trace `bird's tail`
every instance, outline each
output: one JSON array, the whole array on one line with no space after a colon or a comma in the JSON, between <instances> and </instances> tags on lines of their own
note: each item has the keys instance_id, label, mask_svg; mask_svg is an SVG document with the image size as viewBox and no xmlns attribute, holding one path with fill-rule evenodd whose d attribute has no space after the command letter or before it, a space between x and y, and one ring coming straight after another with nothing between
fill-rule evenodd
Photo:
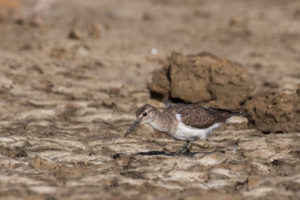
<instances>
[{"instance_id":1,"label":"bird's tail","mask_svg":"<svg viewBox=\"0 0 300 200\"><path fill-rule=\"evenodd\" d=\"M249 115L249 113L245 111L241 110L232 110L216 107L208 107L211 108L225 114L226 115L230 114L228 115L231 116L235 116L248 117Z\"/></svg>"},{"instance_id":2,"label":"bird's tail","mask_svg":"<svg viewBox=\"0 0 300 200\"><path fill-rule=\"evenodd\" d=\"M245 111L241 110L232 110L231 113L236 116L247 117L249 116L249 113Z\"/></svg>"}]
</instances>

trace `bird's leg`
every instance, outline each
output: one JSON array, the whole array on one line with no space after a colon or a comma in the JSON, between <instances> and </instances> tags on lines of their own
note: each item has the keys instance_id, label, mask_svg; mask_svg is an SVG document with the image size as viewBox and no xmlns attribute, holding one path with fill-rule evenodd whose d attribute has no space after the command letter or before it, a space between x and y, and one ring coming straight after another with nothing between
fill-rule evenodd
<instances>
[{"instance_id":1,"label":"bird's leg","mask_svg":"<svg viewBox=\"0 0 300 200\"><path fill-rule=\"evenodd\" d=\"M185 144L181 147L179 151L176 152L176 154L182 153L185 152L189 152L189 150L191 146L191 145L190 141L186 141L186 144Z\"/></svg>"}]
</instances>

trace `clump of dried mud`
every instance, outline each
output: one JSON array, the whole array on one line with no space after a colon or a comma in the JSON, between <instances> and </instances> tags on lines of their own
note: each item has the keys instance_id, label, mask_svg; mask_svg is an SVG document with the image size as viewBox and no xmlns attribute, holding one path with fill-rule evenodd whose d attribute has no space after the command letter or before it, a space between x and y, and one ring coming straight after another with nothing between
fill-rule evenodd
<instances>
[{"instance_id":1,"label":"clump of dried mud","mask_svg":"<svg viewBox=\"0 0 300 200\"><path fill-rule=\"evenodd\" d=\"M250 100L246 102L245 107L250 113L250 122L251 126L263 132L289 132L300 131L300 95L298 89L296 93L286 92L274 92L267 94L259 94L255 96Z\"/></svg>"},{"instance_id":2,"label":"clump of dried mud","mask_svg":"<svg viewBox=\"0 0 300 200\"><path fill-rule=\"evenodd\" d=\"M148 84L151 93L161 97L174 99L190 103L205 103L219 106L236 107L242 107L249 112L249 121L250 127L255 128L260 131L267 133L274 132L278 133L287 132L300 131L300 88L299 84L296 93L289 93L281 91L276 91L267 93L262 93L254 94L255 84L253 78L243 66L225 59L222 59L210 53L205 52L194 55L190 55L184 56L179 53L174 52L167 59L162 68L153 72L152 82Z\"/></svg>"},{"instance_id":3,"label":"clump of dried mud","mask_svg":"<svg viewBox=\"0 0 300 200\"><path fill-rule=\"evenodd\" d=\"M167 98L176 99L190 103L198 103L209 102L220 106L238 107L246 101L255 88L255 84L252 77L248 72L246 68L239 64L228 60L219 58L213 54L204 52L194 55L189 55L185 56L179 53L173 52L164 65L162 69L153 72L152 82L148 84L149 89L154 95L158 95Z\"/></svg>"}]
</instances>

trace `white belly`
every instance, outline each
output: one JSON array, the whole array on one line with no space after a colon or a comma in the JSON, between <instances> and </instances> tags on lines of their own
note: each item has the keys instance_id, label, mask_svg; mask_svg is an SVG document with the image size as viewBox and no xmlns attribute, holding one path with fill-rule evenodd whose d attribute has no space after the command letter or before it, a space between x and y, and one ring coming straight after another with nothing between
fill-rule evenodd
<instances>
[{"instance_id":1,"label":"white belly","mask_svg":"<svg viewBox=\"0 0 300 200\"><path fill-rule=\"evenodd\" d=\"M179 122L175 134L172 135L175 139L180 140L185 140L183 141L192 140L198 140L196 139L206 140L208 134L209 134L214 130L218 128L223 124L221 123L217 123L207 128L201 129L199 129L188 126L181 122L181 118L179 114L177 114L176 117Z\"/></svg>"}]
</instances>

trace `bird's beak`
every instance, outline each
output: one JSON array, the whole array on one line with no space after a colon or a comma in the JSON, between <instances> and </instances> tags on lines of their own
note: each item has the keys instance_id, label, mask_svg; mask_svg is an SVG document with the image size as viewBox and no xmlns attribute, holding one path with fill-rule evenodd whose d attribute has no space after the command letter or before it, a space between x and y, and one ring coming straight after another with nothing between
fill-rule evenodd
<instances>
[{"instance_id":1,"label":"bird's beak","mask_svg":"<svg viewBox=\"0 0 300 200\"><path fill-rule=\"evenodd\" d=\"M126 137L132 132L133 132L136 127L140 124L142 118L140 118L136 119L136 120L126 132L124 136L125 137Z\"/></svg>"}]
</instances>

